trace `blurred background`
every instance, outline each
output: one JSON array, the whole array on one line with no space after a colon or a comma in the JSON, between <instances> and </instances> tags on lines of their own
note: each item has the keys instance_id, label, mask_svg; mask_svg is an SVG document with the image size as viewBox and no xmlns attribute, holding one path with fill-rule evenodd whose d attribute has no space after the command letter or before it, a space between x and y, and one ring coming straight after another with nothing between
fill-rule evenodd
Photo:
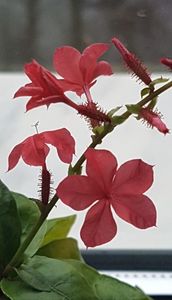
<instances>
[{"instance_id":1,"label":"blurred background","mask_svg":"<svg viewBox=\"0 0 172 300\"><path fill-rule=\"evenodd\" d=\"M172 0L67 0L0 0L0 71L18 71L22 69L24 63L34 58L48 67L52 67L52 55L56 47L66 44L76 47L81 50L91 43L98 42L109 42L114 35L122 40L129 49L135 53L150 66L152 72L160 69L159 62L160 57L165 56L170 56L172 43L171 37L172 25L171 17L172 7ZM114 51L110 51L106 57L112 62L115 68L121 68L119 56Z\"/></svg>"},{"instance_id":2,"label":"blurred background","mask_svg":"<svg viewBox=\"0 0 172 300\"><path fill-rule=\"evenodd\" d=\"M24 114L27 98L12 100L17 89L29 81L23 73L23 65L34 58L41 64L53 71L52 58L55 48L64 45L70 45L82 50L91 43L100 42L109 42L113 36L117 37L148 66L153 79L162 76L172 78L171 73L159 63L160 57L172 57L172 20L171 16L172 10L172 0L166 0L77 0L0 0L0 101L1 105L0 124L0 172L1 178L11 189L32 197L38 197L38 180L39 172L37 168L27 166L21 161L15 169L7 174L7 158L9 153L15 145L34 133L33 125L39 120L39 131L55 129L65 127L69 129L76 140L76 154L74 161L78 159L90 142L90 131L85 121L78 116L75 111L61 104L53 105L48 109L41 107ZM171 185L172 179L171 175L172 163L172 139L170 134L164 136L155 129L148 128L134 118L130 118L127 123L118 127L114 133L109 136L99 148L109 149L115 154L120 164L130 159L140 158L154 166L155 180L154 184L147 194L156 204L158 216L157 227L143 231L135 228L115 216L118 226L118 235L113 241L99 248L117 249L172 249L171 229L172 225L172 194ZM140 91L144 86L131 77L126 70L116 49L112 46L104 58L113 64L114 75L100 78L91 90L93 97L106 111L117 106L136 102L140 100ZM172 129L172 91L167 91L159 98L158 109L163 115L168 128ZM66 176L67 166L61 163L56 157L56 153L53 149L48 159L48 165L54 176L54 189L58 182ZM76 213L59 202L49 217L61 216ZM79 230L82 224L86 211L78 213L77 222L73 229L71 234L79 239L79 246L85 248L79 237ZM78 103L84 101L72 93L71 97Z\"/></svg>"}]
</instances>

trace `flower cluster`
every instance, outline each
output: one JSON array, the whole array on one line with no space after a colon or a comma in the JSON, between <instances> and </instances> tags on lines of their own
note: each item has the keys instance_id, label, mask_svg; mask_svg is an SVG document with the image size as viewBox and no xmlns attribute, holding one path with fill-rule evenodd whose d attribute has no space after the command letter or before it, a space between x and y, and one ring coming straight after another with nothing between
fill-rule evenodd
<instances>
[{"instance_id":1,"label":"flower cluster","mask_svg":"<svg viewBox=\"0 0 172 300\"><path fill-rule=\"evenodd\" d=\"M56 198L60 198L63 203L78 211L88 208L85 220L81 230L81 238L87 247L94 247L108 242L114 238L117 232L117 226L114 217L114 213L127 222L140 229L145 229L156 225L156 210L152 201L144 194L151 186L153 182L153 167L139 159L133 159L126 162L119 167L116 158L110 151L94 149L104 136L113 130L120 123L115 123L120 117L106 112L92 99L91 88L95 84L98 77L102 75L108 76L113 74L111 65L106 61L98 59L109 49L110 44L96 43L88 47L81 53L75 48L68 46L57 48L54 54L53 63L58 76L54 75L35 60L25 65L24 69L31 82L22 87L15 93L14 98L18 97L29 96L30 98L26 105L26 111L45 105L48 106L61 102L74 109L88 120L97 140L90 145L73 169L71 165L73 156L75 152L75 142L69 131L65 128L39 133L29 137L14 147L9 156L9 163L8 170L14 169L21 157L26 164L41 167L42 186L41 191L41 199L44 206L49 205L50 187L51 176L46 164L46 159L49 152L49 144L55 147L61 161L70 165L71 173L56 187ZM127 67L147 86L148 96L139 108L137 119L143 119L152 127L156 127L160 132L165 134L170 131L162 121L160 115L154 111L149 104L155 99L154 90L154 84L146 68L135 55L130 52L115 36L111 41L119 51ZM66 91L73 91L79 96L85 94L85 102L77 104L67 96ZM81 165L86 159L86 175L80 175ZM172 69L172 60L165 58L160 61ZM120 116L124 118L128 117L128 113ZM95 127L99 129L95 134Z\"/></svg>"}]
</instances>

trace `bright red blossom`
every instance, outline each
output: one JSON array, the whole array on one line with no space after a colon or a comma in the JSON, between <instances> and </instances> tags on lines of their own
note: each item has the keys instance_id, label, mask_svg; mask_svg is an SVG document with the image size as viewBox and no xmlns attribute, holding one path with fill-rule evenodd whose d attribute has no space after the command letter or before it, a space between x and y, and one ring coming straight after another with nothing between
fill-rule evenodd
<instances>
[{"instance_id":1,"label":"bright red blossom","mask_svg":"<svg viewBox=\"0 0 172 300\"><path fill-rule=\"evenodd\" d=\"M26 106L26 111L43 105L47 105L47 107L52 103L65 102L63 103L69 104L67 103L71 101L64 95L64 92L60 86L57 78L46 69L37 62L34 59L31 63L25 64L24 69L26 74L29 78L31 81L31 83L27 84L19 89L16 93L15 92L14 98L24 96L31 96L31 97Z\"/></svg>"},{"instance_id":2,"label":"bright red blossom","mask_svg":"<svg viewBox=\"0 0 172 300\"><path fill-rule=\"evenodd\" d=\"M96 82L95 80L98 76L103 75L112 75L112 69L109 63L105 61L97 61L108 49L110 45L103 43L96 43L91 45L84 50L82 54L76 49L72 47L68 46L64 46L56 49L54 56L54 66L58 74L63 78L60 82L63 90L68 91L75 91L79 96L83 93Z\"/></svg>"},{"instance_id":3,"label":"bright red blossom","mask_svg":"<svg viewBox=\"0 0 172 300\"><path fill-rule=\"evenodd\" d=\"M155 127L162 133L165 134L169 133L169 130L165 124L161 119L160 115L156 112L153 111L147 108L141 108L139 115L143 120L147 121L150 126Z\"/></svg>"},{"instance_id":4,"label":"bright red blossom","mask_svg":"<svg viewBox=\"0 0 172 300\"><path fill-rule=\"evenodd\" d=\"M31 97L26 106L26 111L27 111L45 104L48 108L50 104L54 103L58 103L60 102L66 104L74 109L81 115L85 116L88 120L89 124L93 127L99 125L103 122L110 122L110 119L92 100L88 103L83 104L79 105L75 103L66 96L60 85L61 80L59 80L50 72L34 60L32 62L25 65L25 72L32 82L22 87L15 93L14 98L18 97L27 96L31 96ZM89 89L86 89L88 96L89 94Z\"/></svg>"},{"instance_id":5,"label":"bright red blossom","mask_svg":"<svg viewBox=\"0 0 172 300\"><path fill-rule=\"evenodd\" d=\"M89 148L85 153L86 159L86 176L74 175L66 177L59 185L57 189L57 194L64 203L76 210L82 210L92 205L88 211L83 225L81 231L81 237L87 247L94 247L110 241L117 234L117 226L112 214L112 208L116 213L117 215L127 222L141 229L144 229L156 225L156 210L154 205L150 199L142 194L152 185L153 179L153 171L151 166L138 159L128 161L122 165L117 170L117 161L114 155L110 152L106 150L97 150Z\"/></svg>"},{"instance_id":6,"label":"bright red blossom","mask_svg":"<svg viewBox=\"0 0 172 300\"><path fill-rule=\"evenodd\" d=\"M116 38L114 37L112 40L112 42L119 51L128 68L141 80L147 85L148 85L151 83L151 79L149 73L148 73L146 68L142 63L133 53L129 52L127 48Z\"/></svg>"},{"instance_id":7,"label":"bright red blossom","mask_svg":"<svg viewBox=\"0 0 172 300\"><path fill-rule=\"evenodd\" d=\"M29 165L36 166L40 166L44 168L46 165L46 158L50 150L47 144L53 145L57 150L58 155L61 160L66 163L71 163L73 154L75 153L75 142L73 138L67 129L63 128L58 130L42 132L43 133L36 134L27 138L22 142L14 147L9 156L8 162L8 170L13 169L17 164L21 157L25 163Z\"/></svg>"}]
</instances>

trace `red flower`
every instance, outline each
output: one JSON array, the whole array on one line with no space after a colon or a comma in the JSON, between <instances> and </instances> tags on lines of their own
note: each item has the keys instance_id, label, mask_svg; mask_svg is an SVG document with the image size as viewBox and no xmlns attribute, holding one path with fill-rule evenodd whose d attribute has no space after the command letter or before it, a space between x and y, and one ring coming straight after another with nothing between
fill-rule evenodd
<instances>
[{"instance_id":1,"label":"red flower","mask_svg":"<svg viewBox=\"0 0 172 300\"><path fill-rule=\"evenodd\" d=\"M148 85L151 83L151 79L149 74L148 73L146 68L141 62L133 53L129 52L127 48L116 38L115 37L112 39L112 43L114 44L121 54L123 59L125 62L128 68L132 70L135 75L147 85Z\"/></svg>"},{"instance_id":2,"label":"red flower","mask_svg":"<svg viewBox=\"0 0 172 300\"><path fill-rule=\"evenodd\" d=\"M84 50L82 54L76 49L72 47L68 46L61 47L56 49L54 56L54 66L59 75L64 78L60 81L63 90L68 91L66 90L75 91L79 96L82 94L90 87L94 84L97 77L101 75L112 75L112 70L110 65L108 62L104 61L97 62L98 58L104 54L108 50L109 46L108 44L101 43L97 43L91 45Z\"/></svg>"},{"instance_id":3,"label":"red flower","mask_svg":"<svg viewBox=\"0 0 172 300\"><path fill-rule=\"evenodd\" d=\"M155 127L162 133L166 134L169 133L169 129L166 126L161 119L160 115L158 113L154 112L151 110L147 108L141 108L139 115L139 117L143 118L143 120L146 120L150 126Z\"/></svg>"},{"instance_id":4,"label":"red flower","mask_svg":"<svg viewBox=\"0 0 172 300\"><path fill-rule=\"evenodd\" d=\"M161 57L160 62L168 67L172 70L172 59L168 58L162 58Z\"/></svg>"},{"instance_id":5,"label":"red flower","mask_svg":"<svg viewBox=\"0 0 172 300\"><path fill-rule=\"evenodd\" d=\"M26 106L26 111L44 105L46 105L48 108L50 104L55 103L61 102L66 104L74 109L81 115L85 116L88 120L92 127L103 124L101 122L109 122L111 121L107 114L102 111L91 99L89 103L79 105L75 103L66 96L65 97L64 92L59 84L63 80L59 80L54 76L46 69L35 61L33 61L30 63L25 65L25 72L32 82L22 87L15 93L14 97L31 96L31 97ZM87 92L87 96L88 94L90 99L91 96L86 88Z\"/></svg>"},{"instance_id":6,"label":"red flower","mask_svg":"<svg viewBox=\"0 0 172 300\"><path fill-rule=\"evenodd\" d=\"M14 147L9 156L9 160L8 169L9 170L13 169L17 164L20 158L22 158L26 164L34 166L38 166L45 167L46 165L46 158L50 150L47 144L53 145L57 150L58 155L61 160L66 163L71 163L73 154L75 153L75 142L73 138L67 129L63 128L58 130L42 132L43 133L36 134L27 138L22 142Z\"/></svg>"},{"instance_id":7,"label":"red flower","mask_svg":"<svg viewBox=\"0 0 172 300\"><path fill-rule=\"evenodd\" d=\"M49 71L34 60L32 62L25 65L24 68L26 75L30 78L31 82L22 87L15 93L14 98L24 96L31 96L30 100L29 101L26 106L27 111L36 107L44 105L47 105L47 107L52 103L62 102L67 103L71 101L65 96L63 91L59 84L58 79L49 72Z\"/></svg>"},{"instance_id":8,"label":"red flower","mask_svg":"<svg viewBox=\"0 0 172 300\"><path fill-rule=\"evenodd\" d=\"M116 235L117 229L116 223L113 217L111 209L115 211L117 215L127 222L141 229L144 229L155 225L156 221L156 210L151 200L143 194L152 184L153 180L153 172L151 166L138 159L128 161L117 169L117 162L115 156L110 152L106 150L97 150L89 148L85 154L87 160L86 169L87 176L74 175L66 177L59 185L57 189L57 194L64 203L76 210L82 210L92 205L88 211L83 225L81 231L81 237L87 247L94 247L105 243L111 240Z\"/></svg>"}]
</instances>

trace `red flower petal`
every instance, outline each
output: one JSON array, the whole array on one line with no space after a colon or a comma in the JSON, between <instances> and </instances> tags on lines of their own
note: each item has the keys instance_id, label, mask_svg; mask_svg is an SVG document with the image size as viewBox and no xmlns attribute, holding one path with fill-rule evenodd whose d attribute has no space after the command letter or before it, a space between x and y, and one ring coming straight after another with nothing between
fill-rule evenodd
<instances>
[{"instance_id":1,"label":"red flower petal","mask_svg":"<svg viewBox=\"0 0 172 300\"><path fill-rule=\"evenodd\" d=\"M108 44L98 43L97 44L93 44L86 48L81 56L79 65L84 79L84 83L88 84L92 82L95 78L101 75L104 75L99 73L99 75L95 77L94 76L93 74L97 75L96 71L98 63L97 64L97 60L102 54L103 56L104 52L108 50L109 46ZM104 71L104 70L105 69L101 70ZM110 74L112 74L111 72ZM100 73L100 70L99 71Z\"/></svg>"},{"instance_id":2,"label":"red flower petal","mask_svg":"<svg viewBox=\"0 0 172 300\"><path fill-rule=\"evenodd\" d=\"M80 67L81 72L83 77L84 83L88 85L94 78L93 79L93 74L97 64L95 57L90 55L91 56L87 55L82 55L80 61L79 65Z\"/></svg>"},{"instance_id":3,"label":"red flower petal","mask_svg":"<svg viewBox=\"0 0 172 300\"><path fill-rule=\"evenodd\" d=\"M31 97L29 101L27 102L26 107L26 111L28 111L34 108L39 107L45 105L46 105L48 108L50 104L60 103L60 102L64 103L64 99L61 98L63 97L56 95L58 96L54 95L56 96L50 96L42 99L41 100L39 96Z\"/></svg>"},{"instance_id":4,"label":"red flower petal","mask_svg":"<svg viewBox=\"0 0 172 300\"><path fill-rule=\"evenodd\" d=\"M87 55L89 56L91 55L96 60L104 54L109 48L109 44L105 43L95 43L91 45L84 49L83 54L83 55Z\"/></svg>"},{"instance_id":5,"label":"red flower petal","mask_svg":"<svg viewBox=\"0 0 172 300\"><path fill-rule=\"evenodd\" d=\"M25 86L20 88L14 95L14 98L24 96L35 96L40 95L43 91L44 90L40 87L36 87L25 85Z\"/></svg>"},{"instance_id":6,"label":"red flower petal","mask_svg":"<svg viewBox=\"0 0 172 300\"><path fill-rule=\"evenodd\" d=\"M63 128L61 129L60 129L52 131L47 131L40 134L41 135L45 138L44 139L45 143L53 145L55 147L56 147L59 157L63 162L67 163L71 163L73 155L75 152L75 141L68 130L64 128Z\"/></svg>"},{"instance_id":7,"label":"red flower petal","mask_svg":"<svg viewBox=\"0 0 172 300\"><path fill-rule=\"evenodd\" d=\"M8 158L8 171L9 171L14 168L17 164L21 156L22 148L23 148L23 144L22 143L17 145L16 145L11 152Z\"/></svg>"},{"instance_id":8,"label":"red flower petal","mask_svg":"<svg viewBox=\"0 0 172 300\"><path fill-rule=\"evenodd\" d=\"M40 166L44 167L46 158L48 154L50 149L49 148L45 143L44 140L40 134L36 134L28 138L23 142L23 146L21 155L25 163L29 165L36 166Z\"/></svg>"},{"instance_id":9,"label":"red flower petal","mask_svg":"<svg viewBox=\"0 0 172 300\"><path fill-rule=\"evenodd\" d=\"M112 75L113 73L111 66L108 62L104 61L99 61L101 62L98 62L93 74L93 79L98 77L102 75Z\"/></svg>"},{"instance_id":10,"label":"red flower petal","mask_svg":"<svg viewBox=\"0 0 172 300\"><path fill-rule=\"evenodd\" d=\"M145 229L156 225L156 211L155 207L153 203L147 196L143 195L127 195L123 196L120 196L119 199L113 199L112 202L113 207L118 216L127 222L141 229Z\"/></svg>"},{"instance_id":11,"label":"red flower petal","mask_svg":"<svg viewBox=\"0 0 172 300\"><path fill-rule=\"evenodd\" d=\"M48 87L48 90L49 94L57 95L61 95L61 97L64 96L63 90L62 89L59 84L60 80L58 79L51 73L46 69L43 66L41 69L41 77L44 81L44 87L46 91Z\"/></svg>"},{"instance_id":12,"label":"red flower petal","mask_svg":"<svg viewBox=\"0 0 172 300\"><path fill-rule=\"evenodd\" d=\"M112 189L112 194L122 194L120 195L128 194L135 195L144 193L147 189L149 189L153 182L153 173L152 166L151 166L139 159L135 159L127 162L122 165L121 165L116 174Z\"/></svg>"},{"instance_id":13,"label":"red flower petal","mask_svg":"<svg viewBox=\"0 0 172 300\"><path fill-rule=\"evenodd\" d=\"M82 210L90 206L91 204L97 200L102 198L103 196L99 188L94 181L86 176L74 175L65 178L59 185L57 189L57 194L62 201L64 203L72 208L76 210Z\"/></svg>"},{"instance_id":14,"label":"red flower petal","mask_svg":"<svg viewBox=\"0 0 172 300\"><path fill-rule=\"evenodd\" d=\"M62 79L61 80L60 78L59 83L64 92L67 91L73 91L75 92L83 90L80 84L74 83L70 83L72 82Z\"/></svg>"},{"instance_id":15,"label":"red flower petal","mask_svg":"<svg viewBox=\"0 0 172 300\"><path fill-rule=\"evenodd\" d=\"M117 232L117 227L115 222L113 218L109 203L108 201L102 200L93 205L89 210L87 214L83 225L81 231L81 237L83 241L87 247L93 247L104 244L108 242L113 239Z\"/></svg>"},{"instance_id":16,"label":"red flower petal","mask_svg":"<svg viewBox=\"0 0 172 300\"><path fill-rule=\"evenodd\" d=\"M76 92L76 93L79 97L84 93L83 88L84 87L80 84L74 83L72 81L72 83L68 81L61 79L63 80L59 80L59 83L64 92L67 91L72 91ZM97 82L95 81L90 83L89 83L88 87L90 88Z\"/></svg>"},{"instance_id":17,"label":"red flower petal","mask_svg":"<svg viewBox=\"0 0 172 300\"><path fill-rule=\"evenodd\" d=\"M25 73L34 84L35 85L39 85L37 86L41 85L42 81L40 79L40 74L41 66L36 60L32 60L32 62L25 64L24 69Z\"/></svg>"},{"instance_id":18,"label":"red flower petal","mask_svg":"<svg viewBox=\"0 0 172 300\"><path fill-rule=\"evenodd\" d=\"M82 76L79 67L79 62L81 55L81 53L76 49L72 47L68 46L63 46L65 47L58 48L55 50L54 57L53 62L54 60L54 66L57 72L58 73L66 80L73 82L80 83L82 84Z\"/></svg>"},{"instance_id":19,"label":"red flower petal","mask_svg":"<svg viewBox=\"0 0 172 300\"><path fill-rule=\"evenodd\" d=\"M105 194L109 193L111 187L112 181L116 171L117 165L117 161L115 157L110 151L104 150L97 150L90 148L85 152L85 156L87 160L86 171L87 175L91 178L94 179L101 189Z\"/></svg>"},{"instance_id":20,"label":"red flower petal","mask_svg":"<svg viewBox=\"0 0 172 300\"><path fill-rule=\"evenodd\" d=\"M8 170L10 170L15 167L21 157L22 157L25 163L29 165L36 166L44 166L46 158L49 152L49 148L44 142L42 138L39 134L30 137L26 139L21 143L14 147L9 156L9 165Z\"/></svg>"}]
</instances>

